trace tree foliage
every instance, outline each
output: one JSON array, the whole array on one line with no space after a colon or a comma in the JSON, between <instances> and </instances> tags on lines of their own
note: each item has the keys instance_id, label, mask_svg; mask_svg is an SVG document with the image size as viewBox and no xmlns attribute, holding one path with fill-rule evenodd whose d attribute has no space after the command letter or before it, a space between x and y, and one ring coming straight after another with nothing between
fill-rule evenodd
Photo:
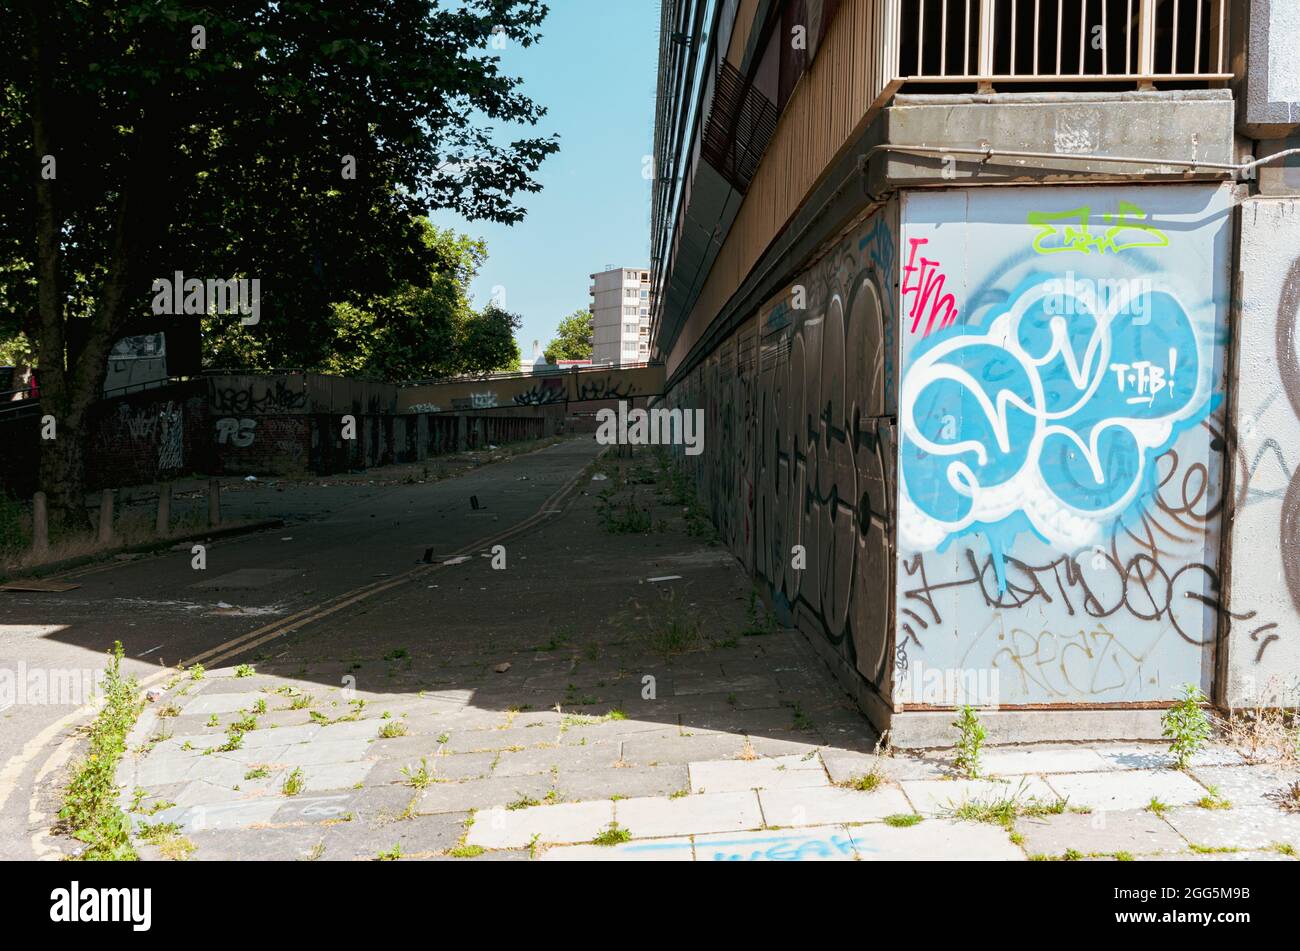
<instances>
[{"instance_id":1,"label":"tree foliage","mask_svg":"<svg viewBox=\"0 0 1300 951\"><path fill-rule=\"evenodd\" d=\"M102 387L108 349L128 318L147 312L151 280L178 272L198 278L259 278L262 318L256 326L213 326L214 349L239 356L250 365L325 366L341 333L340 317L368 307L381 327L394 325L404 308L421 314L439 294L437 247L424 240L423 217L442 207L472 218L514 223L525 213L513 196L539 189L534 173L558 144L544 135L501 141L496 125L535 125L545 111L521 92L519 79L502 73L493 40L531 46L547 11L541 0L377 1L259 0L214 5L183 0L21 0L0 7L0 271L0 336L22 330L38 345L43 401L59 423L62 438L43 443L42 482L56 512L80 510L85 415ZM72 321L85 322L77 351L68 348Z\"/></svg>"},{"instance_id":2,"label":"tree foliage","mask_svg":"<svg viewBox=\"0 0 1300 951\"><path fill-rule=\"evenodd\" d=\"M562 319L557 329L557 336L545 347L544 356L548 363L554 364L561 360L582 360L591 358L593 345L593 315L589 309L580 309Z\"/></svg>"}]
</instances>

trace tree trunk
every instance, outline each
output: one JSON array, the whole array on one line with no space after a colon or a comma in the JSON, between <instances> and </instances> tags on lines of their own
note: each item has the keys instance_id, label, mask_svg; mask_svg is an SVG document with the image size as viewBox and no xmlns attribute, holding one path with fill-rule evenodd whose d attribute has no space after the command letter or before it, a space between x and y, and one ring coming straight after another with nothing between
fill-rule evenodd
<instances>
[{"instance_id":1,"label":"tree trunk","mask_svg":"<svg viewBox=\"0 0 1300 951\"><path fill-rule=\"evenodd\" d=\"M38 376L43 414L54 417L56 438L41 441L40 484L49 501L51 525L63 530L92 527L85 502L86 458L94 405L101 396L111 345L125 322L133 291L143 291L148 252L165 230L171 192L164 154L172 121L168 88L161 84L152 89L142 107L143 117L135 136L133 162L123 185L106 261L106 273L79 352L69 353L64 308L61 236L62 219L55 181L38 174L36 186L36 259L40 335ZM53 128L60 113L54 101L53 78L57 63L56 36L33 0L26 4L30 27L29 51L33 72L31 112L35 169L40 170L44 155L57 155L58 137Z\"/></svg>"}]
</instances>

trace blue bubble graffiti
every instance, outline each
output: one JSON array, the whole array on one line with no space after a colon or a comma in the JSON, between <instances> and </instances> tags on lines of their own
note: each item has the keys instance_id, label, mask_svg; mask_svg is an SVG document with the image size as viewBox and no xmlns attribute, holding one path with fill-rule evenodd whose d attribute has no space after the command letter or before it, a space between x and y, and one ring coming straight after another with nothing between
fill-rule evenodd
<instances>
[{"instance_id":1,"label":"blue bubble graffiti","mask_svg":"<svg viewBox=\"0 0 1300 951\"><path fill-rule=\"evenodd\" d=\"M999 584L1005 585L1001 559L1019 533L1028 532L1065 551L1099 543L1108 527L1154 492L1155 459L1215 408L1210 369L1212 341L1201 340L1184 306L1170 293L1139 280L1098 289L1093 282L1036 273L1023 281L980 327L954 326L918 343L912 350L900 400L901 535L915 550L942 550L955 539L976 531L985 534L999 566Z\"/></svg>"}]
</instances>

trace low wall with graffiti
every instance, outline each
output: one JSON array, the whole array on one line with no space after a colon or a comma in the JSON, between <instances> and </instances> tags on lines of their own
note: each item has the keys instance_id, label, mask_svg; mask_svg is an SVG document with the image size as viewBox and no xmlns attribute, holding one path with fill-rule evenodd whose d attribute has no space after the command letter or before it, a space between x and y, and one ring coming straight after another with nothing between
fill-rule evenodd
<instances>
[{"instance_id":1,"label":"low wall with graffiti","mask_svg":"<svg viewBox=\"0 0 1300 951\"><path fill-rule=\"evenodd\" d=\"M1235 403L1235 434L1230 499L1232 568L1229 581L1229 632L1225 695L1229 705L1300 705L1300 332L1300 199L1258 198L1242 203Z\"/></svg>"},{"instance_id":2,"label":"low wall with graffiti","mask_svg":"<svg viewBox=\"0 0 1300 951\"><path fill-rule=\"evenodd\" d=\"M93 489L151 482L171 478L192 470L191 460L203 456L207 445L207 406L202 384L196 382L172 385L97 404L90 416L90 439L86 464L87 489Z\"/></svg>"},{"instance_id":3,"label":"low wall with graffiti","mask_svg":"<svg viewBox=\"0 0 1300 951\"><path fill-rule=\"evenodd\" d=\"M90 415L86 472L88 489L154 482L189 473L286 476L310 472L322 475L394 463L419 462L431 456L545 437L565 431L564 405L522 406L471 413L397 412L399 390L393 386L308 374L212 376L97 403ZM27 498L38 486L41 411L33 406L29 412L0 419L0 488Z\"/></svg>"},{"instance_id":4,"label":"low wall with graffiti","mask_svg":"<svg viewBox=\"0 0 1300 951\"><path fill-rule=\"evenodd\" d=\"M641 400L662 394L665 377L663 366L626 367L597 367L566 370L551 373L495 378L478 381L460 381L405 387L399 393L397 407L400 412L459 412L510 407L551 406L598 401Z\"/></svg>"},{"instance_id":5,"label":"low wall with graffiti","mask_svg":"<svg viewBox=\"0 0 1300 951\"><path fill-rule=\"evenodd\" d=\"M1224 600L1221 560L1225 465L1226 366L1233 203L1232 186L1180 184L1137 187L1012 187L904 192L830 247L671 391L665 402L706 411L705 454L684 458L727 544L755 574L778 611L839 658L893 712L992 702L1009 707L1156 705L1173 700L1187 683L1215 692L1218 637L1225 628L1244 638Z\"/></svg>"}]
</instances>

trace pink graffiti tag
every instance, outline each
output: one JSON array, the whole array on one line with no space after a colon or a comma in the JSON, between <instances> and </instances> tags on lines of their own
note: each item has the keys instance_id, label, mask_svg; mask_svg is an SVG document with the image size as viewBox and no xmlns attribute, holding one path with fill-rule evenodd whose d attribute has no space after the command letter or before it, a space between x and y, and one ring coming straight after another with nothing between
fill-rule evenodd
<instances>
[{"instance_id":1,"label":"pink graffiti tag","mask_svg":"<svg viewBox=\"0 0 1300 951\"><path fill-rule=\"evenodd\" d=\"M929 304L929 317L922 335L927 336L935 329L946 328L955 322L959 312L953 294L943 292L946 277L939 270L940 262L921 257L919 268L915 263L918 246L928 243L929 238L914 239L909 239L910 247L908 263L905 268L901 293L904 298L910 293L914 295L911 309L907 314L913 318L912 333L916 333L927 304ZM934 323L942 310L942 318L936 328ZM909 275L916 274L915 283L909 283Z\"/></svg>"}]
</instances>

